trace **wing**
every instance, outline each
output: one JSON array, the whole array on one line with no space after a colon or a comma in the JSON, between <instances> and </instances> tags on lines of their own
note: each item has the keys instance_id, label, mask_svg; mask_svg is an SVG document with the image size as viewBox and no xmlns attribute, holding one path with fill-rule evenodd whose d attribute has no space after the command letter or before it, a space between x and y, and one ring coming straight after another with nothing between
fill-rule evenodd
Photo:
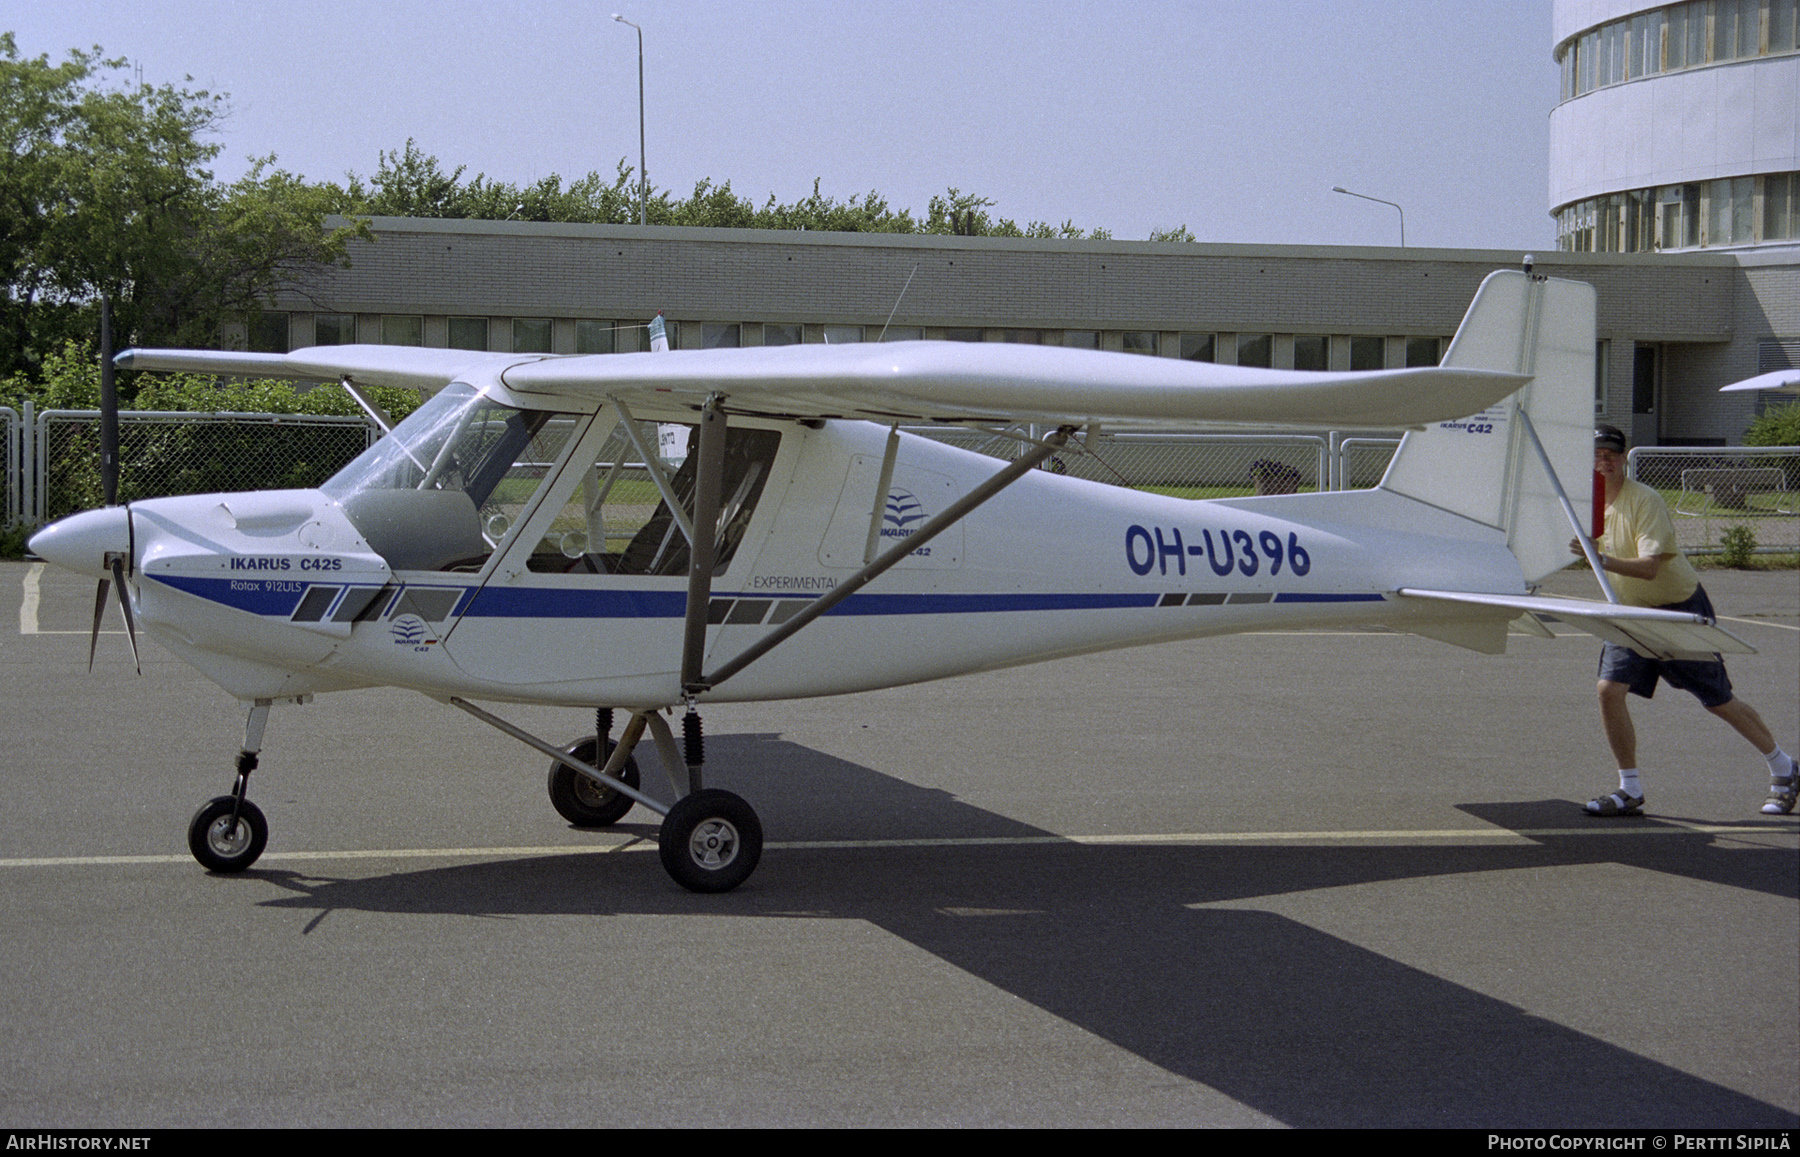
<instances>
[{"instance_id":1,"label":"wing","mask_svg":"<svg viewBox=\"0 0 1800 1157\"><path fill-rule=\"evenodd\" d=\"M522 395L571 393L667 403L672 395L696 405L712 394L725 395L730 410L790 418L836 417L924 423L1027 421L1054 423L1199 421L1393 428L1466 416L1511 393L1529 379L1518 375L1437 367L1360 373L1321 373L1234 367L1118 353L997 343L898 342L677 352L673 355L606 355L542 361L509 369L501 376L508 389Z\"/></svg>"},{"instance_id":2,"label":"wing","mask_svg":"<svg viewBox=\"0 0 1800 1157\"><path fill-rule=\"evenodd\" d=\"M1705 659L1721 653L1754 654L1755 649L1702 615L1573 599L1402 589L1401 596L1509 609L1553 621L1560 621L1607 641L1657 659Z\"/></svg>"},{"instance_id":3,"label":"wing","mask_svg":"<svg viewBox=\"0 0 1800 1157\"><path fill-rule=\"evenodd\" d=\"M460 377L490 374L542 355L505 354L476 351L401 346L348 344L307 348L285 354L163 349L129 349L115 356L115 365L122 369L167 372L185 372L299 380L336 381L347 376L359 384L435 390Z\"/></svg>"},{"instance_id":4,"label":"wing","mask_svg":"<svg viewBox=\"0 0 1800 1157\"><path fill-rule=\"evenodd\" d=\"M997 343L895 342L553 357L370 345L316 347L282 355L134 349L119 356L121 368L240 374L435 388L459 377L498 378L510 393L551 403L556 397L612 398L647 408L696 407L712 394L724 395L733 412L801 419L841 417L914 423L1025 421L1056 423L1220 422L1391 429L1453 419L1479 411L1523 386L1528 376L1491 370L1439 367L1353 372L1279 371L1119 353Z\"/></svg>"}]
</instances>

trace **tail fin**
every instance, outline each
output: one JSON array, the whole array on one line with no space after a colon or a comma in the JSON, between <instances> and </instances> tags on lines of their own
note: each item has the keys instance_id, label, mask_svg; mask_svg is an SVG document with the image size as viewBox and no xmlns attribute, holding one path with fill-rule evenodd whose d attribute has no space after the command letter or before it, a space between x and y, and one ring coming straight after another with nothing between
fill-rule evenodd
<instances>
[{"instance_id":1,"label":"tail fin","mask_svg":"<svg viewBox=\"0 0 1800 1157\"><path fill-rule=\"evenodd\" d=\"M1525 413L1566 494L1585 497L1590 488L1596 307L1594 288L1584 283L1546 279L1515 271L1498 271L1485 278L1442 362L1447 366L1504 370L1533 375L1533 382L1480 414L1407 433L1379 486L1503 531L1528 583L1535 582L1572 562L1567 544L1574 532L1519 415Z\"/></svg>"},{"instance_id":2,"label":"tail fin","mask_svg":"<svg viewBox=\"0 0 1800 1157\"><path fill-rule=\"evenodd\" d=\"M663 314L659 311L649 324L648 329L651 352L665 352L669 349L663 317Z\"/></svg>"}]
</instances>

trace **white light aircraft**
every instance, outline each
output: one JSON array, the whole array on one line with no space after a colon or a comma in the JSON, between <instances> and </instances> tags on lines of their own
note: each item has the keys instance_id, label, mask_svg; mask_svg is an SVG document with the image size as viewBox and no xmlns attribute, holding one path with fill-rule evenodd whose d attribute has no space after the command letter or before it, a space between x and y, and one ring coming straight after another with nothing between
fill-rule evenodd
<instances>
[{"instance_id":1,"label":"white light aircraft","mask_svg":"<svg viewBox=\"0 0 1800 1157\"><path fill-rule=\"evenodd\" d=\"M465 710L550 756L553 806L578 827L610 825L637 802L662 815L660 857L674 880L695 891L726 891L745 880L761 857L762 825L743 798L703 785L699 703L842 694L1138 644L1262 629L1378 624L1497 654L1513 622L1547 636L1546 616L1658 656L1748 649L1707 619L1602 602L1535 597L1535 583L1571 562L1570 534L1585 538L1565 492L1591 480L1594 293L1587 285L1502 270L1484 281L1440 367L1367 372L1298 373L1040 346L923 342L562 356L348 345L277 354L128 350L120 367L285 377L433 389L430 400L319 489L160 498L76 514L38 532L30 546L48 562L99 577L95 629L113 580L126 618L249 706L234 789L201 807L188 832L191 851L211 871L242 871L264 850L268 824L245 794L271 705L384 684L410 688ZM1102 423L1204 423L1410 429L1380 485L1370 490L1195 501L1130 490L1037 468ZM596 735L561 749L469 701L596 707ZM1011 465L900 431L899 424L1036 427ZM672 806L643 791L631 752L648 729L673 783ZM687 427L678 465L658 428ZM681 754L664 715L686 706ZM618 739L610 736L614 707L628 714Z\"/></svg>"}]
</instances>

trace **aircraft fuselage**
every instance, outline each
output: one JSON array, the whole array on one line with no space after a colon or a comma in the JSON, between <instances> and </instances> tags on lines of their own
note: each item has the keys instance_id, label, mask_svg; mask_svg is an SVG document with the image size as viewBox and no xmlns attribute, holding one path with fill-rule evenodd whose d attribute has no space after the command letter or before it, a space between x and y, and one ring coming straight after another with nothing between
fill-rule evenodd
<instances>
[{"instance_id":1,"label":"aircraft fuselage","mask_svg":"<svg viewBox=\"0 0 1800 1157\"><path fill-rule=\"evenodd\" d=\"M1237 631L1404 621L1431 612L1393 597L1402 584L1517 593L1525 588L1498 532L1382 491L1207 501L1183 500L1034 470L704 698L719 701L813 696L877 688L1117 647ZM605 409L576 416L558 461L532 466L543 478L478 562L426 567L370 540L390 538L342 488L167 498L131 503L128 521L135 605L142 625L164 646L246 700L391 683L442 696L553 704L642 706L677 703L687 581L684 573L610 573L571 550L567 567L544 565L553 515L598 474L594 454L614 416ZM902 434L886 493L877 495L889 431L865 422L787 423L733 417L732 428L777 431L781 436L733 554L712 582L705 664L715 667L860 570L871 553L904 541L924 521L995 472L993 458ZM397 502L430 520L444 491L399 490Z\"/></svg>"}]
</instances>

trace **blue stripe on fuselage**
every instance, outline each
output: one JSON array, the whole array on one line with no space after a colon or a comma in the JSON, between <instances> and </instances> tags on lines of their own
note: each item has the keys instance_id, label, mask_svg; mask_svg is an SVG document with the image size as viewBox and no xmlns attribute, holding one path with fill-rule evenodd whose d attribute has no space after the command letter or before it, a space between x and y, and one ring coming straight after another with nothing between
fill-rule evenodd
<instances>
[{"instance_id":1,"label":"blue stripe on fuselage","mask_svg":"<svg viewBox=\"0 0 1800 1157\"><path fill-rule=\"evenodd\" d=\"M686 592L670 590L603 590L556 587L489 587L475 591L459 614L483 618L530 619L680 618L685 614ZM972 593L857 593L829 613L835 615L881 616L1155 608L1162 602L1161 593ZM183 592L259 616L290 617L311 585L341 585L289 580L216 578L164 575L147 576ZM1385 596L1374 592L1344 593L1282 592L1272 595L1275 603L1381 602ZM720 592L712 598L810 602L810 595L791 600L764 592ZM419 589L444 590L447 584L433 584Z\"/></svg>"}]
</instances>

